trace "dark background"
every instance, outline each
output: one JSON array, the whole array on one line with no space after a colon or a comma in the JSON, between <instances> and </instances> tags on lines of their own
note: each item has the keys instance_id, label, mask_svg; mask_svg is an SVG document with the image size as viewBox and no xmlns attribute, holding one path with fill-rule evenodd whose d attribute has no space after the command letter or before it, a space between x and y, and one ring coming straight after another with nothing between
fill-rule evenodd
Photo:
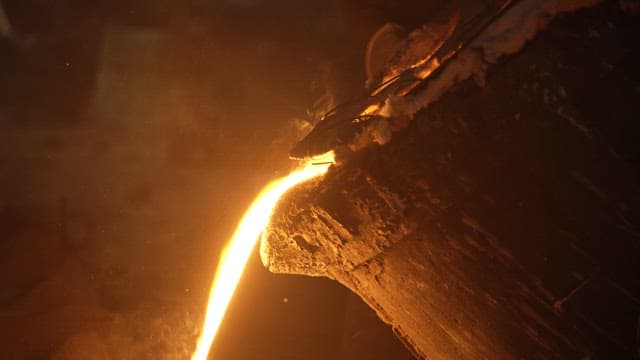
<instances>
[{"instance_id":1,"label":"dark background","mask_svg":"<svg viewBox=\"0 0 640 360\"><path fill-rule=\"evenodd\" d=\"M424 22L440 2L247 0L223 1L160 1L2 0L14 32L11 39L0 39L0 325L0 356L4 359L187 359L193 349L219 252L246 206L267 181L288 171L293 166L285 154L301 134L301 119L312 120L325 108L360 91L364 82L362 53L369 34L386 21L394 20L412 28ZM251 260L212 351L212 359L411 359L390 330L360 300L332 280L270 274L262 267L256 253Z\"/></svg>"}]
</instances>

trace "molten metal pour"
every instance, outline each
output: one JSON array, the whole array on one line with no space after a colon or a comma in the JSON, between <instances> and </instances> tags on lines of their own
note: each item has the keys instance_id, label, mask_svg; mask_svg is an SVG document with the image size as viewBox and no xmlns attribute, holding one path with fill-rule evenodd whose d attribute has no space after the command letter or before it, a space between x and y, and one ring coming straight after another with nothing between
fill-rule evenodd
<instances>
[{"instance_id":1,"label":"molten metal pour","mask_svg":"<svg viewBox=\"0 0 640 360\"><path fill-rule=\"evenodd\" d=\"M272 212L281 196L291 188L301 183L324 174L334 162L334 153L331 151L321 156L312 158L301 168L292 172L287 176L274 181L265 186L245 213L237 227L231 239L223 251L210 292L204 324L198 342L196 349L192 356L192 360L206 360L212 343L218 330L228 306L252 251L263 229L268 225Z\"/></svg>"},{"instance_id":2,"label":"molten metal pour","mask_svg":"<svg viewBox=\"0 0 640 360\"><path fill-rule=\"evenodd\" d=\"M313 157L302 169L294 171L288 176L271 183L265 187L245 214L223 254L212 286L204 326L192 360L206 360L209 350L240 277L258 237L268 223L273 209L282 195L289 189L300 183L325 173L334 161L334 150L343 144L350 144L363 127L372 121L390 96L404 96L425 87L430 79L438 76L447 61L452 59L494 21L519 0L492 0L467 21L458 26L459 9L453 12L433 48L428 51L414 64L403 70L397 70L390 79L381 83L372 93L353 102L340 105L326 115L307 136L292 149L290 156L297 159L306 159ZM317 157L314 154L326 153Z\"/></svg>"}]
</instances>

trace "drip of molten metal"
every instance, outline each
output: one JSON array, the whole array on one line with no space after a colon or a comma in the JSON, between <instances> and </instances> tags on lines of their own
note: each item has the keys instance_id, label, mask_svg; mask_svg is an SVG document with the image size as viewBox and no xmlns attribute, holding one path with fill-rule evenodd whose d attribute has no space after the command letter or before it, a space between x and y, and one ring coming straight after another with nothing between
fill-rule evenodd
<instances>
[{"instance_id":1,"label":"drip of molten metal","mask_svg":"<svg viewBox=\"0 0 640 360\"><path fill-rule=\"evenodd\" d=\"M298 184L324 174L334 161L334 153L331 151L319 157L314 158L301 168L292 172L287 176L274 181L265 186L245 213L238 225L231 239L223 251L210 292L204 324L198 342L196 349L192 356L192 360L206 360L211 346L244 269L261 233L268 224L273 210L281 196L288 190Z\"/></svg>"}]
</instances>

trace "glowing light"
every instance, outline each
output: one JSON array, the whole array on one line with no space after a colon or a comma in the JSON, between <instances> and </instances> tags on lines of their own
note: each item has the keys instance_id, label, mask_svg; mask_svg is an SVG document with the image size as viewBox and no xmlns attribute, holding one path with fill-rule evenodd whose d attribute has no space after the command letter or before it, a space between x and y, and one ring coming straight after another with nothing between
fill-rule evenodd
<instances>
[{"instance_id":1,"label":"glowing light","mask_svg":"<svg viewBox=\"0 0 640 360\"><path fill-rule=\"evenodd\" d=\"M272 212L281 196L288 190L298 184L324 174L334 161L334 155L332 151L319 158L313 158L303 167L280 179L274 181L265 186L245 213L238 225L231 239L223 251L211 288L204 323L196 349L192 356L192 360L206 360L210 349L234 292L252 251L263 229L268 225Z\"/></svg>"}]
</instances>

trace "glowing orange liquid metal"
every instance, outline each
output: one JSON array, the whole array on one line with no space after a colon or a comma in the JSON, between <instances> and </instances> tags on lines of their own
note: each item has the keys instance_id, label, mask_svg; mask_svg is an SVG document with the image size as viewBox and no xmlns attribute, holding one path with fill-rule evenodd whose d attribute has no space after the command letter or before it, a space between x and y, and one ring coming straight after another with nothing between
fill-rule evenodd
<instances>
[{"instance_id":1,"label":"glowing orange liquid metal","mask_svg":"<svg viewBox=\"0 0 640 360\"><path fill-rule=\"evenodd\" d=\"M274 181L265 186L244 214L235 231L222 253L210 292L205 318L196 349L192 356L192 360L206 360L210 349L228 306L253 249L258 240L261 233L268 224L273 210L281 196L291 188L301 183L324 174L334 161L334 155L332 151L320 157L310 160L302 167L294 171L287 176Z\"/></svg>"}]
</instances>

